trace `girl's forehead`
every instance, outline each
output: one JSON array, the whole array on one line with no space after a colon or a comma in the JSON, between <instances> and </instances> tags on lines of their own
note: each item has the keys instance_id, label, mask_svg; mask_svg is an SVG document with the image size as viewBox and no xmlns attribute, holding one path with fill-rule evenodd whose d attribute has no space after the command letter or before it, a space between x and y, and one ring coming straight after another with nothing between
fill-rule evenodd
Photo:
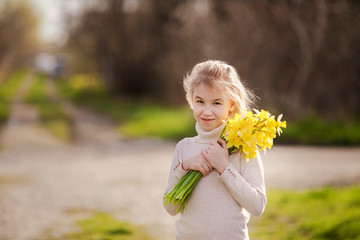
<instances>
[{"instance_id":1,"label":"girl's forehead","mask_svg":"<svg viewBox=\"0 0 360 240\"><path fill-rule=\"evenodd\" d=\"M227 95L226 95L221 87L216 85L210 85L202 83L194 87L194 97L209 98L213 99L214 98L221 98L224 100L228 99L227 98Z\"/></svg>"}]
</instances>

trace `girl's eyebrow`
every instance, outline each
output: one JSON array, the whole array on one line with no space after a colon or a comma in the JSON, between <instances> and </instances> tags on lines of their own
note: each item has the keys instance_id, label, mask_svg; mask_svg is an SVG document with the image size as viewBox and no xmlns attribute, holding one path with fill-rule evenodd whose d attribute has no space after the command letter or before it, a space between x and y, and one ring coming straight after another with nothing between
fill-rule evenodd
<instances>
[{"instance_id":1,"label":"girl's eyebrow","mask_svg":"<svg viewBox=\"0 0 360 240\"><path fill-rule=\"evenodd\" d=\"M214 101L212 102L219 101L223 101L223 99L222 98L218 98L211 101ZM203 99L199 96L195 96L195 98L198 98L202 100Z\"/></svg>"}]
</instances>

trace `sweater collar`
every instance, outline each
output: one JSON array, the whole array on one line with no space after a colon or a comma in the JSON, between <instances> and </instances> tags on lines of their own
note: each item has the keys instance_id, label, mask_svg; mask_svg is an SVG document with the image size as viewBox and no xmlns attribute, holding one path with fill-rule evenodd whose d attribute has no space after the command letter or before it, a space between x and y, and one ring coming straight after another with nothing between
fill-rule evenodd
<instances>
[{"instance_id":1,"label":"sweater collar","mask_svg":"<svg viewBox=\"0 0 360 240\"><path fill-rule=\"evenodd\" d=\"M203 130L199 124L197 122L195 127L198 134L196 137L196 140L200 143L210 143L211 140L216 140L219 138L222 131L224 127L224 124L219 125L219 126L212 130L208 131Z\"/></svg>"}]
</instances>

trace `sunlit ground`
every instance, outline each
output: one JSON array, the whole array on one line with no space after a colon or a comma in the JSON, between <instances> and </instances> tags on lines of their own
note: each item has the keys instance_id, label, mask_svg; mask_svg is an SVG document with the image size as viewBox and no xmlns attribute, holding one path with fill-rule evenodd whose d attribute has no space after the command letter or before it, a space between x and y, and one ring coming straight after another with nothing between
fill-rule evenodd
<instances>
[{"instance_id":1,"label":"sunlit ground","mask_svg":"<svg viewBox=\"0 0 360 240\"><path fill-rule=\"evenodd\" d=\"M174 235L175 218L168 215L163 208L161 199L165 186L176 139L194 135L192 113L186 108L171 108L149 103L142 104L123 101L110 97L100 88L78 84L71 90L71 85L58 84L43 75L31 74L26 70L15 73L2 83L0 94L2 101L2 122L0 159L2 166L0 173L0 224L0 239L72 239L171 239ZM268 205L263 216L251 220L249 227L252 239L358 239L360 226L359 197L360 165L358 147L335 147L283 146L277 145L263 157L268 194Z\"/></svg>"}]
</instances>

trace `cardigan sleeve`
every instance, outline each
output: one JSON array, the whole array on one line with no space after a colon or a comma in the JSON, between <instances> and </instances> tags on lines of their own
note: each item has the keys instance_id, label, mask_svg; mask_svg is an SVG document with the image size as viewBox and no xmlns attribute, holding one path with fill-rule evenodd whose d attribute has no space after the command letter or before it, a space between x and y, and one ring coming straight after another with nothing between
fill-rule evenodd
<instances>
[{"instance_id":1,"label":"cardigan sleeve","mask_svg":"<svg viewBox=\"0 0 360 240\"><path fill-rule=\"evenodd\" d=\"M179 142L176 147L175 149L175 153L174 153L169 175L167 187L166 187L164 195L172 189L180 180L183 176L185 176L188 171L183 170L182 165L182 160L180 152L180 148L181 142ZM173 216L177 214L176 209L178 208L179 204L174 205L171 203L167 203L169 204L165 205L165 199L163 199L163 203L164 207L169 214Z\"/></svg>"},{"instance_id":2,"label":"cardigan sleeve","mask_svg":"<svg viewBox=\"0 0 360 240\"><path fill-rule=\"evenodd\" d=\"M226 186L235 200L244 208L251 214L255 216L260 216L263 212L265 208L267 202L265 186L264 179L264 171L263 166L259 152L255 158L246 163L244 159L241 160L241 175L231 162L224 171L219 177Z\"/></svg>"}]
</instances>

